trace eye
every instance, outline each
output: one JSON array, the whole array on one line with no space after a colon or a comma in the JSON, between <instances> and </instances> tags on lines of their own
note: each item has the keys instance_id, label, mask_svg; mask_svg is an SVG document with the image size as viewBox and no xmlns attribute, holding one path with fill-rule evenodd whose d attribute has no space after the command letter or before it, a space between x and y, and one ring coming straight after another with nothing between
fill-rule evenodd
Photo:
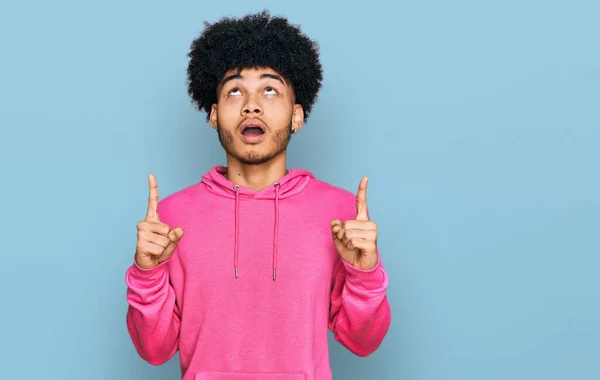
<instances>
[{"instance_id":1,"label":"eye","mask_svg":"<svg viewBox=\"0 0 600 380\"><path fill-rule=\"evenodd\" d=\"M236 96L241 95L240 90L238 88L234 88L230 90L227 94L227 95L231 95Z\"/></svg>"},{"instance_id":2,"label":"eye","mask_svg":"<svg viewBox=\"0 0 600 380\"><path fill-rule=\"evenodd\" d=\"M267 87L265 90L265 91L267 94L268 95L274 95L278 94L277 90L272 87Z\"/></svg>"}]
</instances>

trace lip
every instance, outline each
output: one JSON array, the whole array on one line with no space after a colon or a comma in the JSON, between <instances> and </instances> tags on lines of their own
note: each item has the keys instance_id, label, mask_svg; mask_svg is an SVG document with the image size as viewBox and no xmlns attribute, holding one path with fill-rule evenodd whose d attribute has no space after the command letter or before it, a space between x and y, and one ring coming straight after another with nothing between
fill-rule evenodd
<instances>
[{"instance_id":1,"label":"lip","mask_svg":"<svg viewBox=\"0 0 600 380\"><path fill-rule=\"evenodd\" d=\"M241 123L239 129L241 134L247 127L251 126L258 127L263 131L264 134L266 128L264 124L261 120L254 118L249 118L251 119L247 119Z\"/></svg>"},{"instance_id":2,"label":"lip","mask_svg":"<svg viewBox=\"0 0 600 380\"><path fill-rule=\"evenodd\" d=\"M263 140L266 133L266 128L263 122L258 119L252 118L254 119L248 119L241 123L239 129L239 134L241 139L246 143L253 144L257 144ZM252 136L244 135L243 132L246 128L251 126L260 128L264 133L260 135Z\"/></svg>"}]
</instances>

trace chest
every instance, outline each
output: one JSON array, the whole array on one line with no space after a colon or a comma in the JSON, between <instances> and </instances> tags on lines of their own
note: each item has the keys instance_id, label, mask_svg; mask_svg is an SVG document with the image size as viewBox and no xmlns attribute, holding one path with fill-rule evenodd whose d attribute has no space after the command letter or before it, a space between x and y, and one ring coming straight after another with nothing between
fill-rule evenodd
<instances>
[{"instance_id":1,"label":"chest","mask_svg":"<svg viewBox=\"0 0 600 380\"><path fill-rule=\"evenodd\" d=\"M338 256L332 241L329 223L331 216L321 209L305 207L301 210L289 203L280 200L277 209L273 201L261 200L240 201L237 211L233 201L208 207L196 217L187 220L184 226L185 238L179 243L178 252L184 276L180 291L191 290L210 300L223 299L238 302L248 302L248 294L259 295L251 302L275 302L282 297L289 298L292 294L300 304L305 304L315 298L324 299L329 295L333 266ZM273 269L276 269L277 277L273 280ZM238 277L234 277L236 265Z\"/></svg>"}]
</instances>

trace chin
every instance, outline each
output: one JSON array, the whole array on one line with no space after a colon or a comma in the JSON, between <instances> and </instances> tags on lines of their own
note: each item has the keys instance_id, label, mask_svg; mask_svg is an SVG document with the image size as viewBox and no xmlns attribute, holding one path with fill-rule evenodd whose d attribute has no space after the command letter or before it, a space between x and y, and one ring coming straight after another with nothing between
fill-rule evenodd
<instances>
[{"instance_id":1,"label":"chin","mask_svg":"<svg viewBox=\"0 0 600 380\"><path fill-rule=\"evenodd\" d=\"M228 152L234 159L245 165L259 165L268 162L275 156L267 153L256 149L240 149L242 150L230 151Z\"/></svg>"},{"instance_id":2,"label":"chin","mask_svg":"<svg viewBox=\"0 0 600 380\"><path fill-rule=\"evenodd\" d=\"M260 156L256 157L254 156L250 157L246 156L245 157L241 157L237 159L243 164L248 165L260 165L268 162L274 157L270 156Z\"/></svg>"}]
</instances>

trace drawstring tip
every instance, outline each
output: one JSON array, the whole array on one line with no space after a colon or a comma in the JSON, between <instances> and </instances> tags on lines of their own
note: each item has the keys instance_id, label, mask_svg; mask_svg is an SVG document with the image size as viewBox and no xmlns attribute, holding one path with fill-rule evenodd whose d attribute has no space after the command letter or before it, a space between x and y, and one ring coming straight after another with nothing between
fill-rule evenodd
<instances>
[{"instance_id":1,"label":"drawstring tip","mask_svg":"<svg viewBox=\"0 0 600 380\"><path fill-rule=\"evenodd\" d=\"M235 267L235 278L238 278L239 277L238 268L239 267Z\"/></svg>"},{"instance_id":2,"label":"drawstring tip","mask_svg":"<svg viewBox=\"0 0 600 380\"><path fill-rule=\"evenodd\" d=\"M276 279L276 271L274 268L273 273L273 281L277 280Z\"/></svg>"}]
</instances>

